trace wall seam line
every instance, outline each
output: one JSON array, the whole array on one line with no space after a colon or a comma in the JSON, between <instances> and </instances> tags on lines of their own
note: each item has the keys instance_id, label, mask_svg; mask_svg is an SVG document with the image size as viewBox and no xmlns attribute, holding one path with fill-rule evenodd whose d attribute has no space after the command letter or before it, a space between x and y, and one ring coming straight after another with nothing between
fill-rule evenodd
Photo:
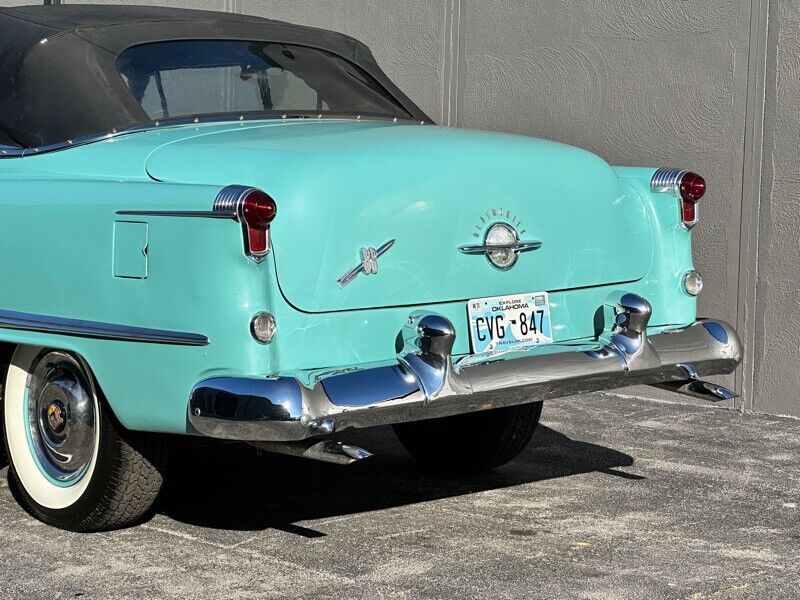
<instances>
[{"instance_id":1,"label":"wall seam line","mask_svg":"<svg viewBox=\"0 0 800 600\"><path fill-rule=\"evenodd\" d=\"M736 388L742 392L741 410L754 410L755 364L755 311L757 300L757 290L759 226L759 213L761 208L764 127L765 117L767 48L769 0L750 0L750 23L747 80L742 181L742 194L740 201L739 261L737 283L737 328L744 343L744 357L742 366L736 376Z\"/></svg>"},{"instance_id":2,"label":"wall seam line","mask_svg":"<svg viewBox=\"0 0 800 600\"><path fill-rule=\"evenodd\" d=\"M225 0L225 4L224 9L226 12L237 13L242 13L243 9L242 0Z\"/></svg>"},{"instance_id":3,"label":"wall seam line","mask_svg":"<svg viewBox=\"0 0 800 600\"><path fill-rule=\"evenodd\" d=\"M459 67L460 56L461 4L462 0L445 0L445 38L443 64L442 117L442 123L448 126L453 126L457 123L458 113Z\"/></svg>"}]
</instances>

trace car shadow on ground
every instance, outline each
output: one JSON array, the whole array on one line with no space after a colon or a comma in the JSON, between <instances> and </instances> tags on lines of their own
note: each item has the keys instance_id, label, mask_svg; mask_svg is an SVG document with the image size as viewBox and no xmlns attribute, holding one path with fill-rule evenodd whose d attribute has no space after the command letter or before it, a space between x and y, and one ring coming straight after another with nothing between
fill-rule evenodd
<instances>
[{"instance_id":1,"label":"car shadow on ground","mask_svg":"<svg viewBox=\"0 0 800 600\"><path fill-rule=\"evenodd\" d=\"M633 465L633 457L613 449L572 439L545 426L540 426L528 448L509 465L485 474L451 477L421 473L388 427L365 430L349 435L346 441L368 448L375 456L350 466L342 466L259 452L250 446L237 444L204 446L182 444L175 449L167 483L159 503L158 512L177 521L207 528L247 531L256 531L272 528L308 537L318 537L325 534L294 524L299 522L390 508L584 473L599 472L634 480L645 478L616 469Z\"/></svg>"}]
</instances>

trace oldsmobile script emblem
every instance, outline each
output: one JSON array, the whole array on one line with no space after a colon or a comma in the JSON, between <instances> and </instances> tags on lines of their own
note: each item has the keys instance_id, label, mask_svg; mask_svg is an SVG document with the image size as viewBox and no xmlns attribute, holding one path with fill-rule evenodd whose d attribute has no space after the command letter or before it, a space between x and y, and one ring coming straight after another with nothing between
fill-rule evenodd
<instances>
[{"instance_id":1,"label":"oldsmobile script emblem","mask_svg":"<svg viewBox=\"0 0 800 600\"><path fill-rule=\"evenodd\" d=\"M343 287L349 284L360 274L370 275L374 275L378 273L378 259L390 249L391 249L397 240L392 239L376 249L371 247L362 248L360 252L361 261L359 265L348 271L344 275L338 279L338 283Z\"/></svg>"},{"instance_id":2,"label":"oldsmobile script emblem","mask_svg":"<svg viewBox=\"0 0 800 600\"><path fill-rule=\"evenodd\" d=\"M520 220L509 211L502 209L492 209L480 217L480 221L472 235L483 242L478 244L461 246L457 249L464 254L483 254L492 265L501 270L510 270L516 263L520 253L537 250L544 244L538 240L523 240L519 238L527 232L523 228L520 234L518 230L522 225Z\"/></svg>"}]
</instances>

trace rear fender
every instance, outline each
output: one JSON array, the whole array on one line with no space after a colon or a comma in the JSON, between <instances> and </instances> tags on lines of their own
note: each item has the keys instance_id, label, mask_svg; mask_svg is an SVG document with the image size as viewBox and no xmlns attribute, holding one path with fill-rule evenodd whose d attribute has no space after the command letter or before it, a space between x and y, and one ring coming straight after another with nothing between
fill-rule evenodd
<instances>
[{"instance_id":1,"label":"rear fender","mask_svg":"<svg viewBox=\"0 0 800 600\"><path fill-rule=\"evenodd\" d=\"M86 359L117 418L128 429L187 433L185 402L195 382L216 374L245 373L261 376L270 370L271 348L255 341L248 330L253 314L269 309L269 260L258 265L243 254L241 226L231 220L143 214L122 214L118 211L210 211L219 187L181 184L34 180L0 182L0 195L3 218L0 222L0 306L2 310L50 318L77 319L99 323L197 335L208 338L208 345L187 345L99 338L93 335L67 335L38 328L0 328L0 343L29 344L71 351ZM119 272L114 249L119 246L117 224L134 224L147 230L147 246L123 246L132 258L147 256L147 270ZM128 261L126 270L137 266Z\"/></svg>"},{"instance_id":2,"label":"rear fender","mask_svg":"<svg viewBox=\"0 0 800 600\"><path fill-rule=\"evenodd\" d=\"M655 241L653 264L647 277L648 283L654 291L648 298L656 304L665 324L683 325L693 322L697 315L697 298L686 293L683 284L684 275L694 269L692 250L692 232L682 225L679 203L672 194L652 192L650 186L655 169L651 168L615 167L626 194L634 194L640 198L644 205L655 233L654 237Z\"/></svg>"}]
</instances>

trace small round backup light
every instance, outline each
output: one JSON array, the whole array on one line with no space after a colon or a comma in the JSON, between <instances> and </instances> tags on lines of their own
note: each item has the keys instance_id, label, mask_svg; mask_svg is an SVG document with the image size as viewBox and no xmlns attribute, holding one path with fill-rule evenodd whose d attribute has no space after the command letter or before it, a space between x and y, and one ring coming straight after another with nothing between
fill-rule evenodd
<instances>
[{"instance_id":1,"label":"small round backup light","mask_svg":"<svg viewBox=\"0 0 800 600\"><path fill-rule=\"evenodd\" d=\"M684 275L684 279L683 283L686 293L692 296L698 296L701 292L703 288L703 282L700 275L697 271L693 270Z\"/></svg>"},{"instance_id":2,"label":"small round backup light","mask_svg":"<svg viewBox=\"0 0 800 600\"><path fill-rule=\"evenodd\" d=\"M706 183L703 177L693 172L686 172L681 178L679 185L680 194L682 199L688 202L697 202L703 197L706 191Z\"/></svg>"},{"instance_id":3,"label":"small round backup light","mask_svg":"<svg viewBox=\"0 0 800 600\"><path fill-rule=\"evenodd\" d=\"M273 340L277 327L275 319L270 313L263 312L255 315L251 322L251 332L254 338L258 341L265 344L269 343Z\"/></svg>"}]
</instances>

